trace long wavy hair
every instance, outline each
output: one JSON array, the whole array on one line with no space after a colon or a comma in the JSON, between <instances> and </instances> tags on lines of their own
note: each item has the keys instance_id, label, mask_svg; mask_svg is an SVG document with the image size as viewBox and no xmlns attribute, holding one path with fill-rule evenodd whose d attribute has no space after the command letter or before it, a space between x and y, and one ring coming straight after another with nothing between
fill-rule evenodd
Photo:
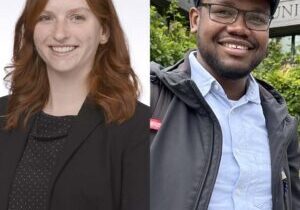
<instances>
[{"instance_id":1,"label":"long wavy hair","mask_svg":"<svg viewBox=\"0 0 300 210\"><path fill-rule=\"evenodd\" d=\"M108 30L109 36L107 43L100 45L97 50L94 62L93 67L88 78L89 89L89 93L88 97L104 110L107 123L112 122L120 123L130 118L134 113L137 99L139 94L138 87L138 80L131 66L129 54L122 29L113 4L111 0L86 0L87 4L98 19L104 30ZM7 74L4 80L10 84L10 93L6 118L5 129L11 129L17 127L21 122L25 126L32 115L42 110L46 104L49 96L49 83L45 64L37 52L34 45L33 38L33 32L39 16L47 4L48 0L27 0L24 9L15 26L15 32L13 53L12 64L6 67Z\"/></svg>"}]
</instances>

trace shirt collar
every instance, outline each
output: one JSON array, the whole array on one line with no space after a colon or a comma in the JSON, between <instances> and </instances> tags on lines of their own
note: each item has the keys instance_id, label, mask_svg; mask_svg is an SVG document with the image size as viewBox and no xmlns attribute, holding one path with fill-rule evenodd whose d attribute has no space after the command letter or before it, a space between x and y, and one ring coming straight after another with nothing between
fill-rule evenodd
<instances>
[{"instance_id":1,"label":"shirt collar","mask_svg":"<svg viewBox=\"0 0 300 210\"><path fill-rule=\"evenodd\" d=\"M196 51L192 51L189 55L189 60L191 68L191 78L196 84L199 90L204 97L214 88L214 90L218 91L221 95L225 96L226 95L222 87L218 82L198 61L195 55ZM260 104L259 86L254 77L250 74L249 77L248 81L248 85L246 93L242 98L243 98L254 103Z\"/></svg>"},{"instance_id":2,"label":"shirt collar","mask_svg":"<svg viewBox=\"0 0 300 210\"><path fill-rule=\"evenodd\" d=\"M189 55L189 59L191 68L191 78L196 84L199 90L204 97L208 94L212 87L213 83L215 83L217 82L215 78L211 76L211 74L207 72L201 64L200 64L196 58L196 51L192 51Z\"/></svg>"}]
</instances>

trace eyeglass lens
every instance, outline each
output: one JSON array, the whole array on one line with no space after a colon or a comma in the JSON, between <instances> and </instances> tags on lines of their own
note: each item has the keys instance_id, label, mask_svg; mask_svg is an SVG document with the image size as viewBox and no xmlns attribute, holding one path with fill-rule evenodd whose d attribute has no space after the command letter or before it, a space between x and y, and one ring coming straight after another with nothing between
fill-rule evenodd
<instances>
[{"instance_id":1,"label":"eyeglass lens","mask_svg":"<svg viewBox=\"0 0 300 210\"><path fill-rule=\"evenodd\" d=\"M239 10L235 8L227 6L221 5L212 4L208 4L209 8L210 18L215 21L220 23L229 24L233 23L236 19L239 13ZM244 16L246 24L249 29L256 30L267 30L269 26L270 17L267 15L263 13L251 11L246 11Z\"/></svg>"}]
</instances>

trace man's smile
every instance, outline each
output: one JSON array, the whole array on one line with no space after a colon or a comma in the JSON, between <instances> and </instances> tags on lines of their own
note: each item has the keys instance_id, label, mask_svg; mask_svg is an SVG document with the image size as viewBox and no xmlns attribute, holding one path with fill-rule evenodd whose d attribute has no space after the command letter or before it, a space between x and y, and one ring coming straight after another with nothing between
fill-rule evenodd
<instances>
[{"instance_id":1,"label":"man's smile","mask_svg":"<svg viewBox=\"0 0 300 210\"><path fill-rule=\"evenodd\" d=\"M224 50L229 54L235 56L244 56L249 53L249 51L254 49L255 47L256 46L249 41L240 39L232 38L223 38L218 41L219 46L220 44Z\"/></svg>"}]
</instances>

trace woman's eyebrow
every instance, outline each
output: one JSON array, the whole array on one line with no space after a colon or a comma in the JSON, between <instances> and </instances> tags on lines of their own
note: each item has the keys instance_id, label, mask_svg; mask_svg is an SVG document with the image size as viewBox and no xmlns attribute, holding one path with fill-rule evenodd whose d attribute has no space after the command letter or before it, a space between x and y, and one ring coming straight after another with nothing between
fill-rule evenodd
<instances>
[{"instance_id":1,"label":"woman's eyebrow","mask_svg":"<svg viewBox=\"0 0 300 210\"><path fill-rule=\"evenodd\" d=\"M77 8L73 8L67 11L67 13L77 12L81 11L85 11L89 12L92 11L88 8L84 7L79 7ZM49 10L44 10L40 13L44 13L53 14L56 12Z\"/></svg>"},{"instance_id":2,"label":"woman's eyebrow","mask_svg":"<svg viewBox=\"0 0 300 210\"><path fill-rule=\"evenodd\" d=\"M85 11L89 12L92 11L88 8L84 7L77 7L79 8L74 8L67 11L70 12L74 12Z\"/></svg>"}]
</instances>

